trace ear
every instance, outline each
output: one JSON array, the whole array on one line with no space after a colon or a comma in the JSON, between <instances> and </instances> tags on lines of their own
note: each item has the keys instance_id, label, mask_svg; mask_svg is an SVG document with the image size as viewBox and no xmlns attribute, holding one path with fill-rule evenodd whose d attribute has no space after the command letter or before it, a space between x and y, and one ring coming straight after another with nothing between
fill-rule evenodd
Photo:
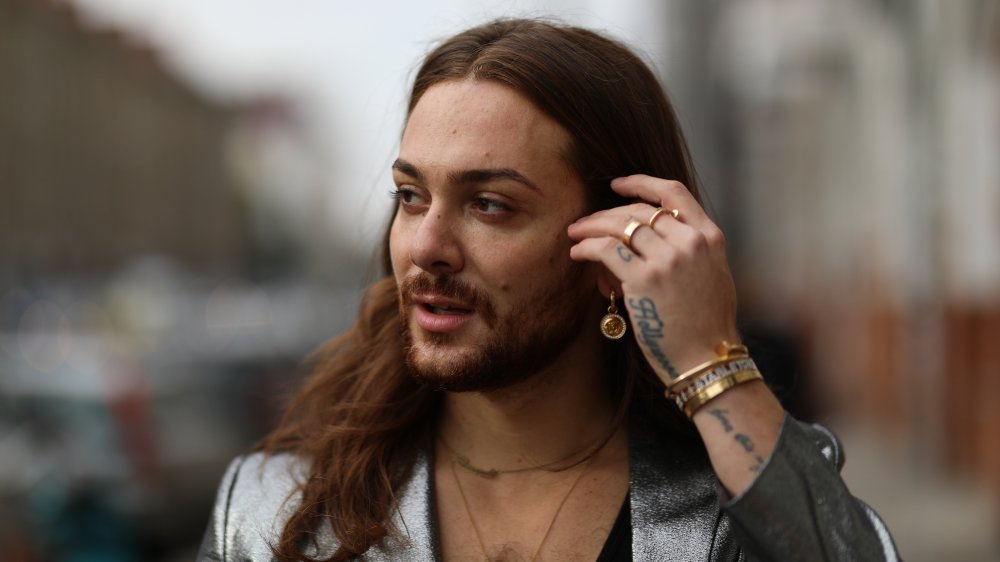
<instances>
[{"instance_id":1,"label":"ear","mask_svg":"<svg viewBox=\"0 0 1000 562\"><path fill-rule=\"evenodd\" d=\"M611 290L614 290L616 298L621 298L623 294L622 290L621 283L605 266L600 265L597 275L597 286L598 290L603 297L607 298L610 296Z\"/></svg>"}]
</instances>

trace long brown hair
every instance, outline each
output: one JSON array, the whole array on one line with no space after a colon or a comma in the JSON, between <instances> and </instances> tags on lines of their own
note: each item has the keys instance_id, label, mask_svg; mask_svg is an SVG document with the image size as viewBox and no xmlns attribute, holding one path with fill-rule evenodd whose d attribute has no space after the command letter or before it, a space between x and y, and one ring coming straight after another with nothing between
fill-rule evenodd
<instances>
[{"instance_id":1,"label":"long brown hair","mask_svg":"<svg viewBox=\"0 0 1000 562\"><path fill-rule=\"evenodd\" d=\"M283 561L309 559L303 551L319 525L330 525L341 546L330 560L345 560L362 553L394 531L390 521L395 491L408 480L417 452L430 446L438 394L411 379L404 361L397 288L389 259L387 228L382 250L383 276L368 289L353 327L326 345L318 354L313 374L290 405L279 427L260 444L265 453L294 452L311 462L307 480L300 486L301 502L284 527L274 553ZM545 21L504 19L472 28L444 41L426 57L417 74L407 109L410 113L429 87L448 80L474 79L502 83L521 93L568 131L572 140L570 162L585 184L592 211L628 203L609 188L610 179L636 173L679 180L698 197L697 183L682 134L666 95L649 67L626 47L592 31ZM690 426L674 408L663 405L663 386L647 364L634 338L626 338L616 346L609 363L617 376L609 377L624 411L646 416L664 431L674 433L674 442L696 443Z\"/></svg>"}]
</instances>

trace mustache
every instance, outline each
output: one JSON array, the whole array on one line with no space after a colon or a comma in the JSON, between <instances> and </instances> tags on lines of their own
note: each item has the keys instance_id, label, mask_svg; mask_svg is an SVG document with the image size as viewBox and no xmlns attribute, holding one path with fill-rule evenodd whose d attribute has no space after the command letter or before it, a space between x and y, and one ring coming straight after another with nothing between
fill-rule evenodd
<instances>
[{"instance_id":1,"label":"mustache","mask_svg":"<svg viewBox=\"0 0 1000 562\"><path fill-rule=\"evenodd\" d=\"M399 289L401 302L405 306L412 306L414 295L419 294L424 295L431 294L441 296L459 301L470 308L480 313L488 325L492 326L496 318L496 314L491 300L486 292L470 283L462 281L447 273L433 276L423 272L403 279Z\"/></svg>"}]
</instances>

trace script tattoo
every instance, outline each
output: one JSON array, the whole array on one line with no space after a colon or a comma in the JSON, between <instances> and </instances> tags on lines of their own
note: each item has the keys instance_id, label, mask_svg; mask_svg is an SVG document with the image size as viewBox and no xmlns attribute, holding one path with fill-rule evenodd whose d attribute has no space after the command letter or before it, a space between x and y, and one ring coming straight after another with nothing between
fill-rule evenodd
<instances>
[{"instance_id":1,"label":"script tattoo","mask_svg":"<svg viewBox=\"0 0 1000 562\"><path fill-rule=\"evenodd\" d=\"M734 436L734 440L738 442L747 452L752 452L754 449L753 443L749 436L739 433Z\"/></svg>"},{"instance_id":2,"label":"script tattoo","mask_svg":"<svg viewBox=\"0 0 1000 562\"><path fill-rule=\"evenodd\" d=\"M640 299L630 298L629 302L632 318L637 324L639 333L638 338L640 342L646 346L650 353L667 373L671 379L676 379L679 374L660 347L660 343L664 336L664 323L659 317L654 301L647 296Z\"/></svg>"},{"instance_id":3,"label":"script tattoo","mask_svg":"<svg viewBox=\"0 0 1000 562\"><path fill-rule=\"evenodd\" d=\"M624 245L618 245L617 250L618 254L623 261L628 262L632 260L634 254L627 249Z\"/></svg>"},{"instance_id":4,"label":"script tattoo","mask_svg":"<svg viewBox=\"0 0 1000 562\"><path fill-rule=\"evenodd\" d=\"M724 431L728 433L732 431L733 427L726 416L729 411L721 409L714 408L709 410L709 413L718 419L723 426Z\"/></svg>"},{"instance_id":5,"label":"script tattoo","mask_svg":"<svg viewBox=\"0 0 1000 562\"><path fill-rule=\"evenodd\" d=\"M752 472L758 472L766 459L755 453L755 447L751 438L745 434L739 433L735 433L732 438L749 454L753 456L755 463L748 469ZM708 411L722 424L724 432L728 433L732 433L734 429L727 416L729 410L717 408L713 408Z\"/></svg>"}]
</instances>

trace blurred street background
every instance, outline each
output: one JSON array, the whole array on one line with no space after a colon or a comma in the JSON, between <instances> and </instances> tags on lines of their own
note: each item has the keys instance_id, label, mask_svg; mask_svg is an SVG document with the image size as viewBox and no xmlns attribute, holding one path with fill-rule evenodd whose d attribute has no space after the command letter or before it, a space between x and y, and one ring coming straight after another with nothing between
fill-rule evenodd
<instances>
[{"instance_id":1,"label":"blurred street background","mask_svg":"<svg viewBox=\"0 0 1000 562\"><path fill-rule=\"evenodd\" d=\"M311 350L351 323L360 291L378 272L372 255L391 208L389 170L402 124L408 82L421 56L441 37L496 16L548 16L606 31L646 54L674 99L707 193L709 210L727 232L746 338L769 380L795 415L832 426L846 442L848 486L884 516L907 561L1000 561L1000 0L658 0L349 2L332 0L0 0L0 561L180 561L194 558L224 466L272 427Z\"/></svg>"}]
</instances>

